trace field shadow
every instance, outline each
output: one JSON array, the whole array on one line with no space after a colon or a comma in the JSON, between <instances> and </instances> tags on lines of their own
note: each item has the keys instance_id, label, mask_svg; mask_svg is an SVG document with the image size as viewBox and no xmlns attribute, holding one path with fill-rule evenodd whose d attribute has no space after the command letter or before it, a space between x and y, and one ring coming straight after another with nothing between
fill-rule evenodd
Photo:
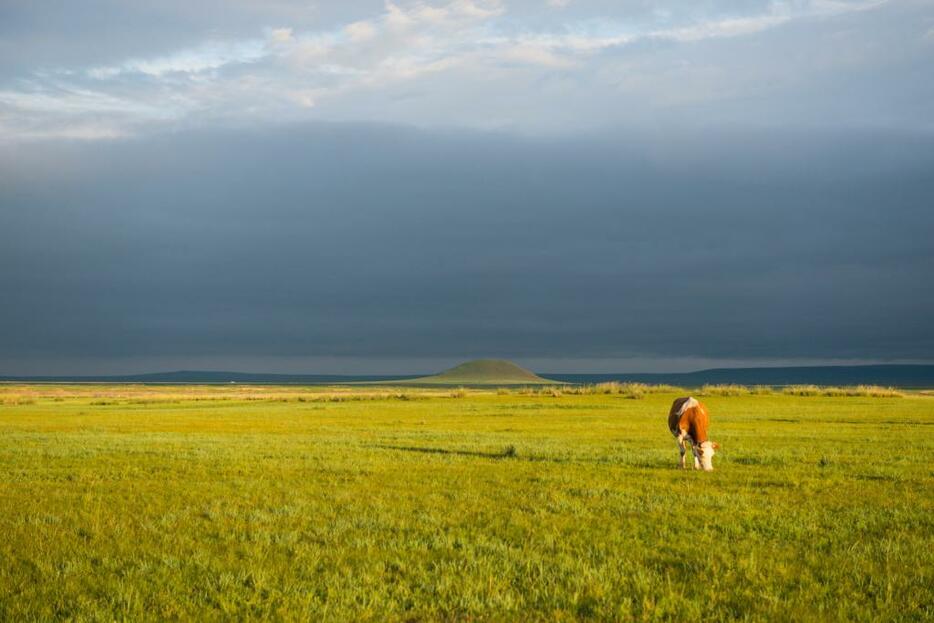
<instances>
[{"instance_id":1,"label":"field shadow","mask_svg":"<svg viewBox=\"0 0 934 623\"><path fill-rule=\"evenodd\" d=\"M681 468L676 461L666 459L662 460L641 460L636 459L632 460L624 460L615 462L620 466L639 469L671 471L694 471L692 470L686 470Z\"/></svg>"},{"instance_id":2,"label":"field shadow","mask_svg":"<svg viewBox=\"0 0 934 623\"><path fill-rule=\"evenodd\" d=\"M537 462L563 464L571 463L613 465L642 469L663 470L674 469L675 462L666 460L602 457L546 456L533 454L526 454L507 448L501 451L486 451L454 449L435 447L383 444L374 444L367 447L423 454L459 456L500 460L508 459L529 462Z\"/></svg>"},{"instance_id":3,"label":"field shadow","mask_svg":"<svg viewBox=\"0 0 934 623\"><path fill-rule=\"evenodd\" d=\"M387 444L377 444L370 447L391 450L427 454L450 455L497 459L514 458L518 457L505 451L495 452L486 452L466 450L449 449L434 447L391 445Z\"/></svg>"},{"instance_id":4,"label":"field shadow","mask_svg":"<svg viewBox=\"0 0 934 623\"><path fill-rule=\"evenodd\" d=\"M730 457L729 462L741 465L768 466L776 467L785 465L786 462L784 458L776 457L746 456L739 456L737 457Z\"/></svg>"},{"instance_id":5,"label":"field shadow","mask_svg":"<svg viewBox=\"0 0 934 623\"><path fill-rule=\"evenodd\" d=\"M897 476L874 474L855 474L855 479L859 480L872 481L895 482L901 482L903 478L895 477Z\"/></svg>"},{"instance_id":6,"label":"field shadow","mask_svg":"<svg viewBox=\"0 0 934 623\"><path fill-rule=\"evenodd\" d=\"M821 423L828 424L869 425L875 426L884 425L895 425L916 427L921 426L934 426L934 422L929 422L909 420L851 420L835 419L833 420L827 420Z\"/></svg>"}]
</instances>

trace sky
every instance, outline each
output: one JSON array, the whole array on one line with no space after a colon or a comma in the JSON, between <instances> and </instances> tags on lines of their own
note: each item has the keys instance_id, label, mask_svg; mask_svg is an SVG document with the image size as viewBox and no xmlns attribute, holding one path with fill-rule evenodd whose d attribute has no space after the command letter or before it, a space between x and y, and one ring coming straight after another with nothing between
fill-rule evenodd
<instances>
[{"instance_id":1,"label":"sky","mask_svg":"<svg viewBox=\"0 0 934 623\"><path fill-rule=\"evenodd\" d=\"M307 373L423 373L477 357L507 357L541 372L679 371L722 366L934 361L934 36L934 1L756 1L485 0L308 2L243 0L143 3L107 0L71 2L0 2L0 374L113 374L185 369Z\"/></svg>"}]
</instances>

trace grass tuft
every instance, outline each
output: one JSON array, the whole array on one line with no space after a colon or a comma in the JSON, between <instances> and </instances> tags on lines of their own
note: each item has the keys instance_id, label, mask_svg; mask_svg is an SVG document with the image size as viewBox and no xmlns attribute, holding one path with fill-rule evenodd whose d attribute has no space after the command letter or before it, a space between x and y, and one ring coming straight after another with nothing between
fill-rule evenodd
<instances>
[{"instance_id":1,"label":"grass tuft","mask_svg":"<svg viewBox=\"0 0 934 623\"><path fill-rule=\"evenodd\" d=\"M722 384L712 385L708 384L701 387L698 393L702 396L742 396L749 395L751 392L749 388L743 385L735 384Z\"/></svg>"},{"instance_id":2,"label":"grass tuft","mask_svg":"<svg viewBox=\"0 0 934 623\"><path fill-rule=\"evenodd\" d=\"M869 385L864 385L844 387L808 385L793 385L784 388L783 393L787 395L806 397L822 396L827 397L872 397L877 398L904 397L905 393L894 388Z\"/></svg>"},{"instance_id":3,"label":"grass tuft","mask_svg":"<svg viewBox=\"0 0 934 623\"><path fill-rule=\"evenodd\" d=\"M625 383L612 381L595 384L568 386L564 389L565 393L576 395L616 395L628 398L642 398L647 395L665 393L682 393L686 391L682 388L670 385L655 385L640 383Z\"/></svg>"}]
</instances>

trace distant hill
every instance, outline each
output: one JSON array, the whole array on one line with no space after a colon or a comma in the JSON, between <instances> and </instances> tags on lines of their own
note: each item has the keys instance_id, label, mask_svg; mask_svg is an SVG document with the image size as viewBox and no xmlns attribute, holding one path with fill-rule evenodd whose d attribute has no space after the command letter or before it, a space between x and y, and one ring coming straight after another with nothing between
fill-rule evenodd
<instances>
[{"instance_id":1,"label":"distant hill","mask_svg":"<svg viewBox=\"0 0 934 623\"><path fill-rule=\"evenodd\" d=\"M415 384L488 385L552 384L556 382L541 377L509 361L492 359L482 359L466 362L436 375L412 379L405 382Z\"/></svg>"},{"instance_id":2,"label":"distant hill","mask_svg":"<svg viewBox=\"0 0 934 623\"><path fill-rule=\"evenodd\" d=\"M686 387L697 387L705 384L782 385L805 384L830 385L855 385L866 384L912 388L934 388L934 365L880 364L881 365L772 367L750 368L721 368L682 373L560 374L549 374L550 378L571 383L593 383L611 381L680 385Z\"/></svg>"},{"instance_id":3,"label":"distant hill","mask_svg":"<svg viewBox=\"0 0 934 623\"><path fill-rule=\"evenodd\" d=\"M335 375L246 373L223 371L174 371L168 372L108 376L104 375L72 376L0 376L0 381L17 382L99 383L183 384L214 384L229 383L262 384L291 384L308 385L382 382L412 379L419 375Z\"/></svg>"},{"instance_id":4,"label":"distant hill","mask_svg":"<svg viewBox=\"0 0 934 623\"><path fill-rule=\"evenodd\" d=\"M870 384L908 388L934 388L934 365L884 365L730 368L711 369L684 373L657 373L549 374L547 379L505 360L478 360L469 362L433 376L403 375L320 375L247 373L216 371L181 371L145 374L109 376L102 375L72 376L0 376L0 382L105 383L182 384L211 384L224 383L321 385L325 384L374 383L476 385L515 385L556 383L594 383L612 381L674 384L686 387L695 387L705 384L735 383L749 385L789 385L794 384L849 385Z\"/></svg>"}]
</instances>

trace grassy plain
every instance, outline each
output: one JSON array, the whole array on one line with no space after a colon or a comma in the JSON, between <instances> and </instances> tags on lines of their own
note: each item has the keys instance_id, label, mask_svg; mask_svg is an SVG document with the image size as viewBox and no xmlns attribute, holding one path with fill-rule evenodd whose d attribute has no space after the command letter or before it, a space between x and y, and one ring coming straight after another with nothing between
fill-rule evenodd
<instances>
[{"instance_id":1,"label":"grassy plain","mask_svg":"<svg viewBox=\"0 0 934 623\"><path fill-rule=\"evenodd\" d=\"M874 397L864 396L712 395L703 399L712 412L712 437L723 445L712 473L676 470L677 450L664 422L673 393L583 394L427 389L200 387L0 386L0 621L66 620L573 620L933 620L934 603L934 396Z\"/></svg>"}]
</instances>

